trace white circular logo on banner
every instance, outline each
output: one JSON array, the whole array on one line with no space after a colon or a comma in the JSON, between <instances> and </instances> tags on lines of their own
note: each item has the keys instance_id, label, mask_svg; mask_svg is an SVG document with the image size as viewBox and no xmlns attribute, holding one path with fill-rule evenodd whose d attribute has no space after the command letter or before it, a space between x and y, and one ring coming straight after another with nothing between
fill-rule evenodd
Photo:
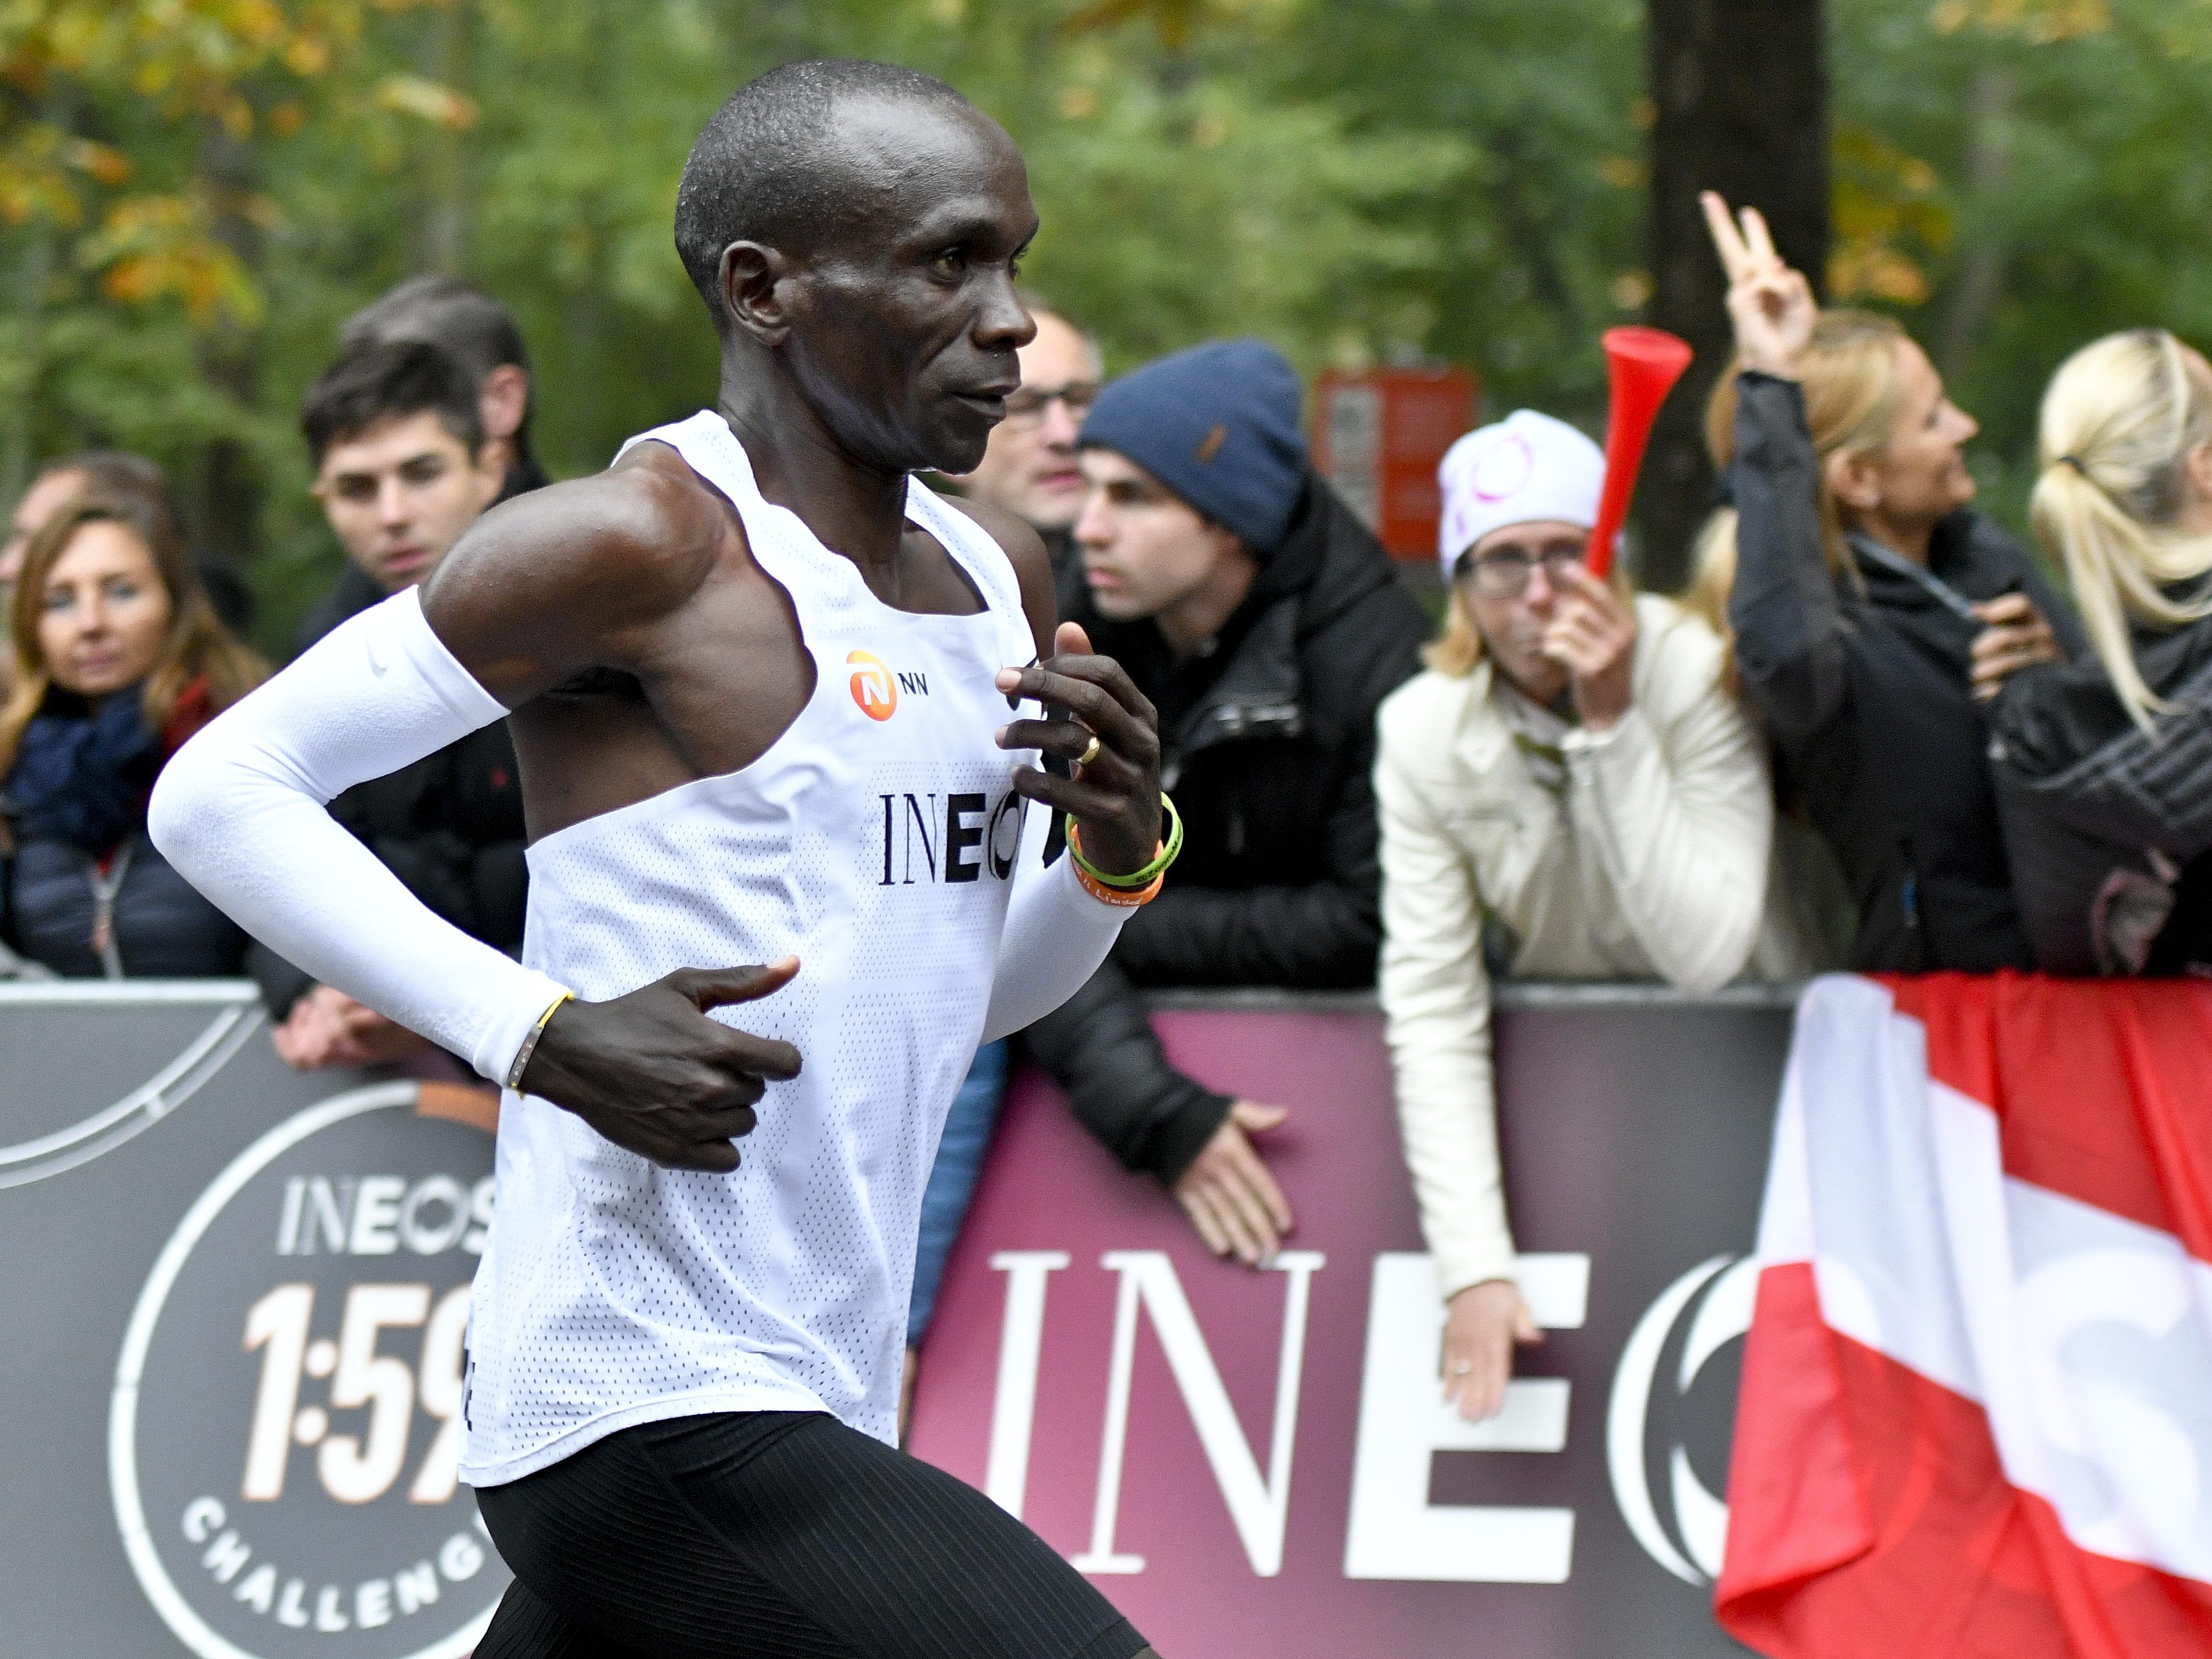
<instances>
[{"instance_id":1,"label":"white circular logo on banner","mask_svg":"<svg viewBox=\"0 0 2212 1659\"><path fill-rule=\"evenodd\" d=\"M1687 1272L1668 1286L1639 1320L1620 1354L1607 1413L1607 1454L1609 1476L1623 1520L1638 1542L1656 1563L1686 1583L1700 1586L1719 1577L1729 1520L1726 1502L1703 1486L1678 1439L1667 1447L1673 1527L1672 1534L1661 1522L1645 1462L1652 1401L1662 1355L1685 1314L1696 1306L1675 1366L1674 1392L1686 1396L1709 1359L1727 1343L1748 1333L1759 1271L1755 1259L1719 1255Z\"/></svg>"},{"instance_id":2,"label":"white circular logo on banner","mask_svg":"<svg viewBox=\"0 0 2212 1659\"><path fill-rule=\"evenodd\" d=\"M356 1090L298 1113L247 1147L194 1203L158 1258L128 1326L110 1407L110 1482L123 1543L141 1586L173 1632L199 1659L290 1659L343 1653L349 1659L461 1659L480 1638L508 1578L457 1474L465 1428L465 1352L471 1285L491 1213L490 1139L478 1127L416 1115L417 1085L400 1083Z\"/></svg>"}]
</instances>

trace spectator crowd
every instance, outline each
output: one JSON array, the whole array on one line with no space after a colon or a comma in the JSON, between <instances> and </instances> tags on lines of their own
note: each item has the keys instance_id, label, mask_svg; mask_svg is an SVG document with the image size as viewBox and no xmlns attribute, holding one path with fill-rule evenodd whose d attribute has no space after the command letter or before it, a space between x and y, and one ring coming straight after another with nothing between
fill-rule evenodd
<instances>
[{"instance_id":1,"label":"spectator crowd","mask_svg":"<svg viewBox=\"0 0 2212 1659\"><path fill-rule=\"evenodd\" d=\"M1407 1164L1445 1307L1445 1391L1470 1418L1500 1407L1516 1342L1534 1340L1504 1194L1491 1050L1492 986L1500 978L1659 982L1696 992L1844 969L2100 975L2203 972L2212 948L2212 362L2161 329L2133 330L2082 347L2045 393L2031 531L2063 593L2020 540L1977 510L1963 448L1977 433L1917 343L1889 318L1819 307L1758 216L1707 200L1737 346L1709 407L1708 438L1724 485L1685 595L1645 594L1584 564L1605 467L1595 443L1567 422L1525 409L1461 438L1440 465L1442 623L1308 456L1301 384L1279 353L1254 339L1200 344L1109 381L1078 322L1039 302L1017 392L976 471L942 485L1035 526L1052 553L1061 614L1121 664L1158 713L1164 775L1188 830L1182 862L1081 993L1017 1040L1121 1165L1160 1184L1215 1254L1264 1263L1297 1221L1266 1154L1281 1107L1209 1088L1173 1066L1147 1021L1145 993L1179 986L1380 991ZM0 559L0 976L253 976L283 1059L300 1068L422 1060L425 1042L249 940L169 868L145 836L146 799L168 756L268 672L250 647L251 595L229 569L197 561L159 468L137 456L94 450L54 459L21 495ZM291 644L295 655L355 614L428 577L479 516L547 481L530 445L530 364L514 320L489 295L434 276L410 281L349 321L301 413L315 495L348 562ZM495 948L520 951L529 882L517 756L502 724L331 801L332 815L432 910ZM919 1346L988 1147L1011 1059L997 1043L981 1051L946 1123L924 1207L908 1340Z\"/></svg>"}]
</instances>

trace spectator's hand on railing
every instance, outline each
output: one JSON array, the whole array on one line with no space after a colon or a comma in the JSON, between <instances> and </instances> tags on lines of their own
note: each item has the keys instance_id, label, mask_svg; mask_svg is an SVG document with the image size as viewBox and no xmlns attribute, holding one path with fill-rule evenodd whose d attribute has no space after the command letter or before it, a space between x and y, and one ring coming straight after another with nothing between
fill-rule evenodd
<instances>
[{"instance_id":1,"label":"spectator's hand on railing","mask_svg":"<svg viewBox=\"0 0 2212 1659\"><path fill-rule=\"evenodd\" d=\"M1810 341L1819 310L1804 275L1787 266L1776 251L1767 226L1758 209L1745 207L1737 219L1717 192L1705 191L1699 200L1729 284L1726 303L1733 324L1741 367L1785 378L1796 378L1798 361Z\"/></svg>"},{"instance_id":2,"label":"spectator's hand on railing","mask_svg":"<svg viewBox=\"0 0 2212 1659\"><path fill-rule=\"evenodd\" d=\"M1443 1392L1446 1401L1455 1404L1462 1418L1474 1422L1495 1415L1502 1407L1512 1370L1514 1344L1538 1344L1543 1338L1516 1286L1510 1280L1490 1279L1462 1289L1449 1301L1442 1360Z\"/></svg>"},{"instance_id":3,"label":"spectator's hand on railing","mask_svg":"<svg viewBox=\"0 0 2212 1659\"><path fill-rule=\"evenodd\" d=\"M1971 646L1971 674L1972 694L1982 702L1995 698L2010 675L2033 664L2063 660L2063 656L2052 628L2026 594L2014 592L1973 605L1974 613L1987 625Z\"/></svg>"},{"instance_id":4,"label":"spectator's hand on railing","mask_svg":"<svg viewBox=\"0 0 2212 1659\"><path fill-rule=\"evenodd\" d=\"M331 1065L358 1063L342 1017L342 1007L351 1000L331 987L317 985L298 999L285 1020L272 1030L272 1042L280 1058L296 1069L311 1070Z\"/></svg>"},{"instance_id":5,"label":"spectator's hand on railing","mask_svg":"<svg viewBox=\"0 0 2212 1659\"><path fill-rule=\"evenodd\" d=\"M1634 611L1613 587L1581 566L1570 566L1562 572L1560 597L1543 635L1542 654L1569 670L1575 702L1583 726L1593 732L1608 730L1627 710L1632 700L1632 671L1638 630Z\"/></svg>"},{"instance_id":6,"label":"spectator's hand on railing","mask_svg":"<svg viewBox=\"0 0 2212 1659\"><path fill-rule=\"evenodd\" d=\"M426 1040L332 987L318 985L299 999L287 1019L272 1030L272 1041L279 1056L296 1069L308 1070L333 1066L359 1066L396 1061L424 1052L431 1046Z\"/></svg>"},{"instance_id":7,"label":"spectator's hand on railing","mask_svg":"<svg viewBox=\"0 0 2212 1659\"><path fill-rule=\"evenodd\" d=\"M1234 1255L1249 1266L1261 1266L1273 1259L1280 1238L1293 1224L1291 1212L1282 1192L1253 1146L1249 1135L1277 1127L1288 1117L1284 1109L1240 1100L1233 1103L1230 1115L1170 1189L1211 1251L1217 1255Z\"/></svg>"}]
</instances>

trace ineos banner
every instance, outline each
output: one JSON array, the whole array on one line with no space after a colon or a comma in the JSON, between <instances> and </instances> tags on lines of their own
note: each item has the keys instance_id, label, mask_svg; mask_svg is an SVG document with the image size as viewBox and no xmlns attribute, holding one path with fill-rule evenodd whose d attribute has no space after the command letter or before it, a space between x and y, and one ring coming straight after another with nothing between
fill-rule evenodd
<instances>
[{"instance_id":1,"label":"ineos banner","mask_svg":"<svg viewBox=\"0 0 2212 1659\"><path fill-rule=\"evenodd\" d=\"M1498 1022L1506 1167L1530 1300L1549 1330L1497 1422L1462 1426L1437 1402L1438 1310L1401 1161L1377 1018L1356 1007L1232 1000L1158 1016L1171 1054L1199 1078L1295 1111L1270 1147L1300 1222L1273 1270L1257 1273L1206 1258L1164 1194L1117 1171L1033 1076L1018 1084L925 1357L916 1448L1017 1510L1123 1605L1170 1657L1254 1653L1372 1659L1479 1650L1492 1659L1738 1653L1714 1631L1707 1578L1719 1558L1727 1445L1753 1232L1789 1018L1776 1001L1699 1003L1607 992L1511 997ZM276 1060L249 988L225 985L0 988L0 1296L9 1357L0 1371L0 1651L46 1658L422 1659L467 1653L508 1580L453 1472L467 1291L492 1202L486 1127L435 1115L453 1097L384 1078L291 1073Z\"/></svg>"},{"instance_id":2,"label":"ineos banner","mask_svg":"<svg viewBox=\"0 0 2212 1659\"><path fill-rule=\"evenodd\" d=\"M344 1074L300 1077L276 1061L251 993L230 985L19 988L0 994L0 1244L10 1359L0 1374L0 1459L9 1486L0 1512L0 1590L8 1652L62 1659L193 1653L202 1659L457 1659L473 1647L508 1578L457 1478L468 1291L492 1208L491 1139L483 1123L429 1115L470 1100L459 1091Z\"/></svg>"},{"instance_id":3,"label":"ineos banner","mask_svg":"<svg viewBox=\"0 0 2212 1659\"><path fill-rule=\"evenodd\" d=\"M912 1437L915 1450L988 1492L1074 1561L1167 1656L1261 1653L1371 1659L1480 1651L1487 1659L1741 1655L1712 1620L1711 1582L1721 1562L1729 1426L1753 1285L1752 1245L1790 1018L1778 999L1698 1003L1629 994L1539 993L1516 997L1497 1023L1504 1159L1525 1291L1547 1340L1523 1354L1502 1415L1468 1425L1440 1402L1441 1308L1401 1156L1379 1017L1368 1011L1184 1010L1155 1017L1171 1059L1211 1087L1291 1109L1267 1146L1298 1224L1268 1271L1214 1261L1158 1188L1120 1172L1034 1073L1017 1081L924 1352Z\"/></svg>"}]
</instances>

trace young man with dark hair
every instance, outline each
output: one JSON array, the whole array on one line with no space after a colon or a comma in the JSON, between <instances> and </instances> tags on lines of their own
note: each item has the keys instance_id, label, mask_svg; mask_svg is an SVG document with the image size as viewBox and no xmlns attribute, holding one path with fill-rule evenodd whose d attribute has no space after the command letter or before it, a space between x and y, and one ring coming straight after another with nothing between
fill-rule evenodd
<instances>
[{"instance_id":1,"label":"young man with dark hair","mask_svg":"<svg viewBox=\"0 0 2212 1659\"><path fill-rule=\"evenodd\" d=\"M892 1441L917 1209L945 1106L978 1042L1029 1024L1088 978L1168 862L1152 708L1074 627L1054 628L1048 561L1026 526L935 497L913 474L972 470L1018 381L1016 352L1032 333L1013 276L1037 225L1020 155L1002 130L941 82L878 64L788 64L746 86L714 116L691 154L678 198L677 241L720 335L720 406L640 437L607 472L508 502L470 532L421 598L405 592L340 629L172 763L152 809L157 842L252 931L503 1081L497 1209L476 1291L463 1470L515 1579L477 1659L606 1653L892 1659L1133 1659L1145 1642L1066 1561L977 1491L894 1449ZM523 963L471 942L422 909L320 811L321 798L512 711L532 830L532 904Z\"/></svg>"},{"instance_id":2,"label":"young man with dark hair","mask_svg":"<svg viewBox=\"0 0 2212 1659\"><path fill-rule=\"evenodd\" d=\"M428 273L407 279L349 318L341 328L341 344L349 352L370 345L410 342L435 344L464 364L475 379L482 422L487 441L496 447L507 473L501 500L544 486L550 480L534 453L530 434L533 383L526 343L512 312L491 295L450 276Z\"/></svg>"},{"instance_id":3,"label":"young man with dark hair","mask_svg":"<svg viewBox=\"0 0 2212 1659\"><path fill-rule=\"evenodd\" d=\"M317 471L313 490L349 558L349 572L380 600L428 578L456 541L501 493L504 465L483 429L476 385L466 366L434 345L418 343L370 345L340 358L308 391L301 424ZM364 780L331 801L330 811L430 909L472 937L504 951L520 947L527 884L519 766L505 724L495 722L385 776ZM272 1018L274 1046L288 1062L302 1069L398 1059L423 1048L418 1036L259 946L247 958Z\"/></svg>"},{"instance_id":4,"label":"young man with dark hair","mask_svg":"<svg viewBox=\"0 0 2212 1659\"><path fill-rule=\"evenodd\" d=\"M484 463L503 480L496 499L501 501L543 486L550 480L532 448L529 430L532 386L525 343L514 317L499 301L451 277L424 274L403 282L348 319L339 331L343 359L357 361L374 348L410 345L435 347L460 370L467 398L474 402ZM295 640L295 652L305 649L339 623L386 598L390 587L358 562L350 562L305 619Z\"/></svg>"}]
</instances>

